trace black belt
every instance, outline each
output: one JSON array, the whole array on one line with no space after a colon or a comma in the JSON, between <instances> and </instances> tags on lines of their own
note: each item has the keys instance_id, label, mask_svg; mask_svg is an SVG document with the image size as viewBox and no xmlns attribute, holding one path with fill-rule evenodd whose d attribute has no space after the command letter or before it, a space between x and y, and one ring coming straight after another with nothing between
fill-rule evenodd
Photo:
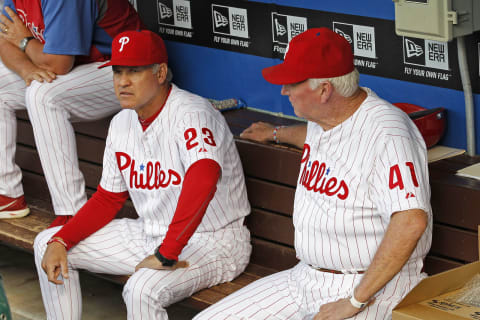
<instances>
[{"instance_id":1,"label":"black belt","mask_svg":"<svg viewBox=\"0 0 480 320\"><path fill-rule=\"evenodd\" d=\"M329 273L338 274L362 274L366 272L365 270L358 270L350 271L348 270L342 271L331 269L316 267L309 265L312 268L318 271Z\"/></svg>"}]
</instances>

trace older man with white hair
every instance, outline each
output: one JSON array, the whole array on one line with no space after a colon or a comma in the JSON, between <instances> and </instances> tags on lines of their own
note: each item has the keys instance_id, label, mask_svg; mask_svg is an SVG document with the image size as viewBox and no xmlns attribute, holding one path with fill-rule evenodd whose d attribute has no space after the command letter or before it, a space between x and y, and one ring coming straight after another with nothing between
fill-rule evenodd
<instances>
[{"instance_id":1,"label":"older man with white hair","mask_svg":"<svg viewBox=\"0 0 480 320\"><path fill-rule=\"evenodd\" d=\"M358 86L359 74L354 67L351 47L343 37L326 28L309 29L291 40L283 63L263 70L263 76L270 83L283 85L281 93L288 96L296 115L308 119L308 125L277 127L264 123L256 123L242 133L242 137L253 140L283 142L303 148L300 173L296 190L293 217L296 254L300 261L295 267L256 281L201 313L196 319L343 319L390 319L393 307L426 275L422 271L424 258L430 248L432 223L426 149L422 136L407 115L369 90Z\"/></svg>"}]
</instances>

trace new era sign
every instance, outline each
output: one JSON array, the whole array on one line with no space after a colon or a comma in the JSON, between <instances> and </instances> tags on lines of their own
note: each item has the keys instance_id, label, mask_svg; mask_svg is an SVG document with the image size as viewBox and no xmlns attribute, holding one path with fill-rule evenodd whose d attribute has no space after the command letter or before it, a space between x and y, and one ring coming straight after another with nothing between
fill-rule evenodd
<instances>
[{"instance_id":1,"label":"new era sign","mask_svg":"<svg viewBox=\"0 0 480 320\"><path fill-rule=\"evenodd\" d=\"M192 27L191 18L190 1L184 0L157 0L157 6L158 20L159 24L168 25L182 28L191 29Z\"/></svg>"},{"instance_id":2,"label":"new era sign","mask_svg":"<svg viewBox=\"0 0 480 320\"><path fill-rule=\"evenodd\" d=\"M374 27L338 22L333 22L333 30L337 33L343 36L351 45L355 56L362 57L371 58L376 59L376 52L375 31Z\"/></svg>"},{"instance_id":3,"label":"new era sign","mask_svg":"<svg viewBox=\"0 0 480 320\"><path fill-rule=\"evenodd\" d=\"M415 38L403 37L403 51L404 63L407 64L432 68L445 70L449 70L448 44L446 42L442 42L430 40L426 40Z\"/></svg>"},{"instance_id":4,"label":"new era sign","mask_svg":"<svg viewBox=\"0 0 480 320\"><path fill-rule=\"evenodd\" d=\"M248 23L247 10L242 8L230 7L212 4L212 16L213 32L215 33L238 37L245 38L249 38L248 31Z\"/></svg>"},{"instance_id":5,"label":"new era sign","mask_svg":"<svg viewBox=\"0 0 480 320\"><path fill-rule=\"evenodd\" d=\"M272 12L272 28L273 42L283 44L288 44L292 38L301 33L307 30L307 18L303 17L292 16L279 14L275 12Z\"/></svg>"}]
</instances>

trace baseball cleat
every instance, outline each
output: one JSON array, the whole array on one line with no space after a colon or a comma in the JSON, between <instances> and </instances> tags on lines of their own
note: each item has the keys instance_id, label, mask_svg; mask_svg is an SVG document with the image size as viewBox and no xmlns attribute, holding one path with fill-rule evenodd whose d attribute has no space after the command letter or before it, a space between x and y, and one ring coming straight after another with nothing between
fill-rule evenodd
<instances>
[{"instance_id":1,"label":"baseball cleat","mask_svg":"<svg viewBox=\"0 0 480 320\"><path fill-rule=\"evenodd\" d=\"M30 210L27 206L23 195L17 198L12 198L0 195L0 219L7 219L20 218L25 216L29 214Z\"/></svg>"}]
</instances>

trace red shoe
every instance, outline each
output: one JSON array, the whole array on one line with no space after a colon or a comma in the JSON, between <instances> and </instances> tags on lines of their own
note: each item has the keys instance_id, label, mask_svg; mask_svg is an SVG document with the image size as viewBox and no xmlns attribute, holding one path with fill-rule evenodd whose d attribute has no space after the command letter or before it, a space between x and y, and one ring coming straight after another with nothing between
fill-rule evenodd
<instances>
[{"instance_id":1,"label":"red shoe","mask_svg":"<svg viewBox=\"0 0 480 320\"><path fill-rule=\"evenodd\" d=\"M70 215L60 215L55 218L49 226L48 228L50 228L58 226L62 226L68 222L74 216Z\"/></svg>"},{"instance_id":2,"label":"red shoe","mask_svg":"<svg viewBox=\"0 0 480 320\"><path fill-rule=\"evenodd\" d=\"M0 219L5 219L20 218L29 215L30 211L26 204L25 199L23 195L17 198L12 198L0 195Z\"/></svg>"}]
</instances>

